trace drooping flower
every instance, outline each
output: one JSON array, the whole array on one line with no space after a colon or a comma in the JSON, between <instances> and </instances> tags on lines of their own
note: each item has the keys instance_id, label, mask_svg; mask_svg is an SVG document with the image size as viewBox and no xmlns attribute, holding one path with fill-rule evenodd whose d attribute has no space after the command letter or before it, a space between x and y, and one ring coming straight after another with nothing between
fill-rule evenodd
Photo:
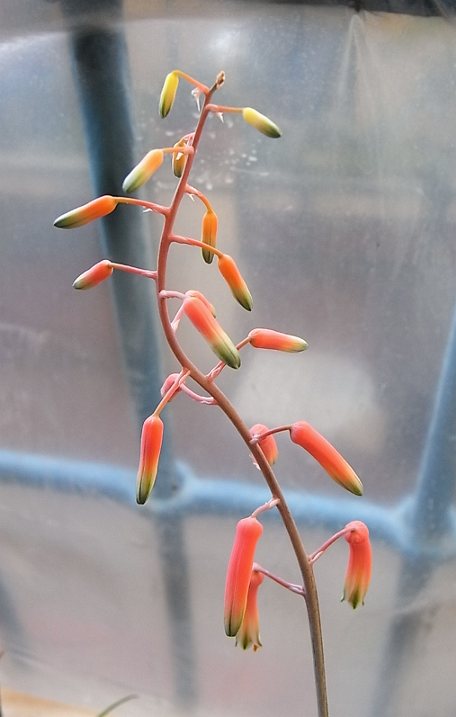
<instances>
[{"instance_id":1,"label":"drooping flower","mask_svg":"<svg viewBox=\"0 0 456 717\"><path fill-rule=\"evenodd\" d=\"M257 600L258 589L264 579L264 575L258 571L254 570L251 575L248 591L245 611L241 625L236 635L236 639L235 644L245 650L252 646L255 652L262 645L260 640L259 625L259 616Z\"/></svg>"},{"instance_id":2,"label":"drooping flower","mask_svg":"<svg viewBox=\"0 0 456 717\"><path fill-rule=\"evenodd\" d=\"M253 300L247 285L240 272L235 262L232 257L226 254L224 254L218 258L218 267L220 272L227 283L233 295L243 308L251 312L253 305Z\"/></svg>"},{"instance_id":3,"label":"drooping flower","mask_svg":"<svg viewBox=\"0 0 456 717\"><path fill-rule=\"evenodd\" d=\"M96 264L76 278L73 284L73 288L80 290L90 289L102 282L111 276L113 272L113 267L110 261L105 259Z\"/></svg>"},{"instance_id":4,"label":"drooping flower","mask_svg":"<svg viewBox=\"0 0 456 717\"><path fill-rule=\"evenodd\" d=\"M266 459L271 466L277 461L278 455L278 449L276 441L273 435L269 435L258 440L258 444L265 455ZM255 437L270 430L264 424L256 424L250 428L250 435ZM258 469L258 465L252 453L251 456L254 464Z\"/></svg>"},{"instance_id":5,"label":"drooping flower","mask_svg":"<svg viewBox=\"0 0 456 717\"><path fill-rule=\"evenodd\" d=\"M201 241L205 244L211 247L216 247L218 220L216 213L211 210L207 210L203 216L201 231ZM213 252L203 248L202 251L202 255L205 262L209 264L213 261L214 254Z\"/></svg>"},{"instance_id":6,"label":"drooping flower","mask_svg":"<svg viewBox=\"0 0 456 717\"><path fill-rule=\"evenodd\" d=\"M135 191L149 180L151 176L155 173L162 164L164 159L164 153L162 149L153 149L146 154L143 158L131 171L124 180L122 186L124 192L129 193Z\"/></svg>"},{"instance_id":7,"label":"drooping flower","mask_svg":"<svg viewBox=\"0 0 456 717\"><path fill-rule=\"evenodd\" d=\"M252 572L256 545L263 532L263 526L256 518L249 516L239 521L236 528L235 537L227 569L225 592L224 613L225 631L228 636L236 636L241 626L247 606L247 599Z\"/></svg>"},{"instance_id":8,"label":"drooping flower","mask_svg":"<svg viewBox=\"0 0 456 717\"><path fill-rule=\"evenodd\" d=\"M369 535L369 531L366 525L360 521L352 521L345 526L345 538L349 545L349 560L346 573L342 600L346 600L352 605L354 609L360 604L364 604L364 599L368 589L371 577L372 563L372 553Z\"/></svg>"},{"instance_id":9,"label":"drooping flower","mask_svg":"<svg viewBox=\"0 0 456 717\"><path fill-rule=\"evenodd\" d=\"M265 135L272 138L278 138L282 136L282 132L276 124L266 116L254 109L246 106L242 111L243 120Z\"/></svg>"},{"instance_id":10,"label":"drooping flower","mask_svg":"<svg viewBox=\"0 0 456 717\"><path fill-rule=\"evenodd\" d=\"M230 338L221 327L205 303L198 298L187 294L183 302L183 311L197 329L207 341L218 358L232 368L239 368L241 362L239 353L236 347Z\"/></svg>"},{"instance_id":11,"label":"drooping flower","mask_svg":"<svg viewBox=\"0 0 456 717\"><path fill-rule=\"evenodd\" d=\"M302 447L313 456L330 476L334 480L346 489L354 494L359 496L363 494L363 485L353 469L348 463L330 443L308 423L303 421L293 423L290 429L291 440Z\"/></svg>"},{"instance_id":12,"label":"drooping flower","mask_svg":"<svg viewBox=\"0 0 456 717\"><path fill-rule=\"evenodd\" d=\"M138 504L144 504L149 496L154 485L156 477L163 436L163 423L160 417L155 415L151 415L145 421L143 425L141 437L140 459L137 477L137 490L136 499Z\"/></svg>"},{"instance_id":13,"label":"drooping flower","mask_svg":"<svg viewBox=\"0 0 456 717\"><path fill-rule=\"evenodd\" d=\"M159 100L159 112L162 118L165 118L169 113L173 105L175 98L179 82L179 77L176 72L171 72L166 76Z\"/></svg>"},{"instance_id":14,"label":"drooping flower","mask_svg":"<svg viewBox=\"0 0 456 717\"><path fill-rule=\"evenodd\" d=\"M188 290L186 293L187 296L191 296L198 299L204 303L214 318L216 315L215 307L210 303L206 296L197 290Z\"/></svg>"},{"instance_id":15,"label":"drooping flower","mask_svg":"<svg viewBox=\"0 0 456 717\"><path fill-rule=\"evenodd\" d=\"M54 226L58 228L77 228L109 214L115 210L118 204L117 199L110 195L103 195L58 217L54 222Z\"/></svg>"},{"instance_id":16,"label":"drooping flower","mask_svg":"<svg viewBox=\"0 0 456 717\"><path fill-rule=\"evenodd\" d=\"M297 336L290 335L270 329L256 328L249 332L248 337L250 344L256 348L275 350L290 352L298 352L306 350L308 346L307 342L303 339Z\"/></svg>"}]
</instances>

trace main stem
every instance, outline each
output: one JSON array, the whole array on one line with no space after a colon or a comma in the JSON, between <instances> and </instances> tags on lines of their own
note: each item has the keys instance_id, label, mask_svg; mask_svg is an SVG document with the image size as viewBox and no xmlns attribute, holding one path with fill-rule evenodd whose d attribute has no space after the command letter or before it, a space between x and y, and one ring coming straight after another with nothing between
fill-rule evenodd
<instances>
[{"instance_id":1,"label":"main stem","mask_svg":"<svg viewBox=\"0 0 456 717\"><path fill-rule=\"evenodd\" d=\"M251 436L249 430L230 401L214 382L210 381L191 361L182 350L173 330L167 308L167 299L160 295L165 288L168 252L174 223L187 183L204 125L209 112L207 107L217 86L217 82L207 93L194 135L192 143L195 152L188 156L183 173L178 184L168 212L165 217L158 253L156 290L160 317L164 333L170 348L181 366L199 386L214 398L219 407L231 422L256 460L270 490L272 497L279 500L277 507L291 542L301 573L305 589L305 596L313 654L314 669L318 709L318 717L329 717L327 695L323 645L318 596L312 567L306 552L300 535L283 493L276 477L259 446L250 444Z\"/></svg>"}]
</instances>

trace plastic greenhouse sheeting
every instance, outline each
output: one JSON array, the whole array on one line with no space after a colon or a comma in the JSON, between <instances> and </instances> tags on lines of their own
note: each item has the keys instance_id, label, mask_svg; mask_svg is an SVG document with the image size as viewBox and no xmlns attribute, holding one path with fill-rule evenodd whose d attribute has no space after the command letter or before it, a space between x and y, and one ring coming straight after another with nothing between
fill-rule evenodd
<instances>
[{"instance_id":1,"label":"plastic greenhouse sheeting","mask_svg":"<svg viewBox=\"0 0 456 717\"><path fill-rule=\"evenodd\" d=\"M260 596L262 647L257 653L237 651L223 632L224 574L236 522L269 496L244 447L219 411L178 398L165 410L165 444L155 497L143 508L134 503L140 424L156 405L162 380L177 367L162 339L150 283L124 274L90 292L73 292L73 278L102 258L152 267L161 218L126 206L104 221L64 234L51 226L55 217L101 193L120 194L123 177L150 148L172 144L195 125L195 100L183 85L168 119L158 117L157 102L165 75L177 67L210 84L222 68L228 78L217 100L226 104L254 106L278 122L284 137L271 143L233 115L209 119L191 181L210 196L219 218L219 245L237 260L255 298L254 312L242 313L216 275L186 246L172 250L170 287L203 290L216 305L226 331L239 341L254 326L273 326L306 337L311 348L302 356L246 351L240 372L223 372L220 383L249 425L310 421L350 458L366 486L363 500L342 494L315 464L282 440L277 471L310 551L355 517L369 524L374 546L374 577L364 608L354 611L339 602L345 568L346 546L336 546L317 564L331 717L454 716L455 513L456 339L452 329L456 282L456 184L455 95L456 36L451 3L368 3L358 6L193 1L57 2L4 0L0 11L0 192L2 228L0 355L0 649L0 686L81 707L91 714L130 692L139 697L118 709L119 715L316 715L310 642L302 602L270 582ZM271 571L298 582L297 567L280 522L269 519L257 555ZM170 200L177 180L164 170L140 194L160 204ZM194 332L182 326L182 343L204 371L212 367L212 355ZM179 232L199 237L201 208L186 200L179 216Z\"/></svg>"}]
</instances>

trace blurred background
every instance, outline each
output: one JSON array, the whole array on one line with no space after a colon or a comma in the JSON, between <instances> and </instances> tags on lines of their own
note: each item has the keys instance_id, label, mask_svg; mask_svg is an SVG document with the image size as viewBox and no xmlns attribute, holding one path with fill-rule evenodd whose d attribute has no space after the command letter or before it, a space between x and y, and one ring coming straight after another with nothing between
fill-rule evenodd
<instances>
[{"instance_id":1,"label":"blurred background","mask_svg":"<svg viewBox=\"0 0 456 717\"><path fill-rule=\"evenodd\" d=\"M216 306L221 323L236 342L258 325L305 336L311 348L303 355L286 355L243 349L241 370L224 372L219 381L248 424L308 420L348 458L364 481L365 497L354 499L329 480L319 466L282 435L277 470L310 552L352 518L368 522L374 543L374 578L364 607L355 612L339 602L347 559L345 544L335 546L317 566L332 717L403 717L414 702L414 717L454 716L456 695L453 678L456 600L454 496L456 421L456 340L452 326L456 287L455 112L456 30L444 7L411 6L413 14L296 3L162 0L83 1L3 0L0 9L0 244L0 613L1 683L11 688L95 710L132 691L141 697L119 709L118 715L270 716L287 713L316 715L310 643L302 601L271 583L263 585L260 596L262 651L239 651L223 632L224 573L236 522L269 496L242 443L217 408L201 407L179 395L165 411L165 446L154 498L143 508L134 503L140 424L156 405L163 379L178 368L163 340L156 316L153 289L145 280L123 274L87 293L72 290L73 278L103 257L154 268L161 217L125 206L103 221L68 233L52 228L54 217L103 193L120 194L123 177L150 148L171 145L196 124L197 110L190 87L181 81L173 111L165 121L157 113L158 100L165 74L178 67L210 85L221 68L228 79L216 99L223 104L256 107L282 128L283 138L271 141L233 115L209 118L190 182L207 194L219 217L219 246L235 258L254 296L254 310L248 315L232 299L215 266L203 264L199 251L177 246L171 253L168 288L202 290ZM294 582L300 576L281 524L268 515L257 559L267 568ZM166 163L139 195L166 205L177 181ZM184 349L206 371L215 358L192 328L181 324ZM199 237L202 207L185 198L176 227L184 234Z\"/></svg>"}]
</instances>

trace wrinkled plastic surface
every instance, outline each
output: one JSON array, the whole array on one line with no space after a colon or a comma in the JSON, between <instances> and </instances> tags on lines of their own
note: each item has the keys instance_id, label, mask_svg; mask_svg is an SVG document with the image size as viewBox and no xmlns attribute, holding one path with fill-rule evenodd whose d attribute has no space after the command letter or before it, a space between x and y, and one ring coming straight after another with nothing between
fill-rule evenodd
<instances>
[{"instance_id":1,"label":"wrinkled plastic surface","mask_svg":"<svg viewBox=\"0 0 456 717\"><path fill-rule=\"evenodd\" d=\"M4 2L0 57L2 168L0 186L2 228L0 377L1 385L0 617L3 681L11 687L95 709L131 691L142 695L118 714L276 715L316 713L310 648L302 601L272 584L262 586L260 601L263 650L244 654L223 634L222 605L225 567L238 514L224 515L223 505L182 520L133 506L139 433L136 376L125 366L125 335L119 330L111 287L104 285L83 294L72 291L73 278L105 256L96 224L68 233L51 228L55 216L93 197L94 157L90 158L81 89L87 81L78 69L72 44L79 30L109 31L128 50L124 87L133 119L134 155L138 160L152 147L172 144L194 127L196 106L184 82L168 120L158 118L157 100L165 74L178 66L209 84L221 68L228 74L219 102L252 106L273 118L284 131L281 140L268 140L234 116L210 119L191 182L209 195L219 217L219 243L239 264L254 296L254 311L248 315L232 299L214 268L201 263L199 251L178 246L173 252L169 288L207 291L226 330L238 341L254 326L267 326L306 337L310 350L299 356L244 350L242 369L224 373L221 383L249 425L308 420L338 446L362 476L367 500L396 512L403 548L385 545L380 528L374 536L374 580L364 608L353 612L339 601L345 567L345 545L338 546L317 566L332 717L406 716L413 698L416 716L452 714L454 703L453 667L454 540L451 532L439 543L440 525L431 526L433 560L412 567L414 592L399 583L409 551L405 505L416 490L455 304L455 96L456 30L445 19L354 12L348 8L239 3L168 3L126 2L122 13L71 12L72 3L19 4ZM168 453L201 479L228 478L259 486L260 478L242 444L216 409L198 407L179 396L166 411ZM287 489L309 489L344 506L345 495L284 436L280 441L279 475ZM297 582L297 568L280 525L269 522L259 548L259 560L272 570ZM413 616L406 630L408 651L387 691L392 701L379 697L395 649L391 631L402 617ZM144 197L168 202L176 182L168 166L145 188ZM190 327L183 327L182 340L191 355L209 370L214 358ZM186 200L178 224L181 231L198 237L202 208ZM302 527L305 544L313 551L328 535L317 517ZM141 223L154 248L159 237L160 219L147 214ZM157 357L163 377L177 368L163 343ZM185 585L186 608L171 598L165 585ZM120 487L115 500L109 490L110 476ZM441 479L454 480L454 461ZM81 461L85 472L78 489Z\"/></svg>"}]
</instances>

